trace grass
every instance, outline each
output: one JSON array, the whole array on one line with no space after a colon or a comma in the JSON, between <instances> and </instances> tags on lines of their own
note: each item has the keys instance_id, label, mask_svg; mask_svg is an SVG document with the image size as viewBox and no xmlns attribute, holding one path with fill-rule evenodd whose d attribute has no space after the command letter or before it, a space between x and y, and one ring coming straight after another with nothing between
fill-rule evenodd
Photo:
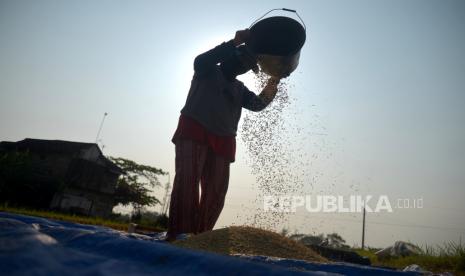
<instances>
[{"instance_id":1,"label":"grass","mask_svg":"<svg viewBox=\"0 0 465 276\"><path fill-rule=\"evenodd\" d=\"M411 264L417 264L423 269L436 273L443 272L452 272L456 275L465 275L465 246L461 243L448 242L441 246L434 247L430 246L426 246L422 247L423 253L419 255L393 258L383 260L379 260L375 254L377 250L373 249L366 250L356 249L356 252L361 255L369 258L374 266L378 266L402 269Z\"/></svg>"},{"instance_id":2,"label":"grass","mask_svg":"<svg viewBox=\"0 0 465 276\"><path fill-rule=\"evenodd\" d=\"M127 231L128 227L128 223L107 219L96 217L90 217L86 216L63 213L55 211L41 210L35 210L31 209L23 208L10 207L5 205L0 205L0 212L6 212L25 215L32 216L40 217L62 221L77 223L82 224L102 226L111 228L116 230ZM158 227L147 225L138 225L137 228L138 230L155 232L161 232L166 230Z\"/></svg>"}]
</instances>

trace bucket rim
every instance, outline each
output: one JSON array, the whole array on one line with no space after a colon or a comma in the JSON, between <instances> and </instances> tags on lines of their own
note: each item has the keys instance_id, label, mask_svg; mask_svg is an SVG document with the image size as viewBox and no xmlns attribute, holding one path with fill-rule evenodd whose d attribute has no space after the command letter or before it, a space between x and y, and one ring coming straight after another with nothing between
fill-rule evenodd
<instances>
[{"instance_id":1,"label":"bucket rim","mask_svg":"<svg viewBox=\"0 0 465 276\"><path fill-rule=\"evenodd\" d=\"M265 22L265 23L270 20L283 19L287 20L289 22L297 23L300 28L299 31L301 31L302 37L302 39L299 46L294 50L289 52L287 55L294 55L300 52L301 51L303 46L304 46L307 39L306 29L302 23L293 18L286 16L281 15L277 15L275 16L271 16L261 19L257 21L249 28L252 35L254 32L255 29L256 31L256 26L263 22ZM265 55L267 56L280 57L280 55L258 53L254 50L252 45L254 44L253 41L249 41L245 43L247 47L249 50L257 55L263 56Z\"/></svg>"},{"instance_id":2,"label":"bucket rim","mask_svg":"<svg viewBox=\"0 0 465 276\"><path fill-rule=\"evenodd\" d=\"M254 27L261 22L271 19L281 18L293 21L299 24L303 31L305 35L305 39L306 37L306 29L305 25L304 25L300 22L293 18L286 16L279 15L277 16L272 16L261 19L253 23L249 28L250 31L252 31L253 27Z\"/></svg>"},{"instance_id":3,"label":"bucket rim","mask_svg":"<svg viewBox=\"0 0 465 276\"><path fill-rule=\"evenodd\" d=\"M298 17L304 28L306 34L306 25L304 21L301 17L297 11L298 10L286 8L275 8L270 10L263 15L257 19L250 25L249 29L256 23L260 21L266 16L272 12L275 11L281 10L287 12L293 13Z\"/></svg>"}]
</instances>

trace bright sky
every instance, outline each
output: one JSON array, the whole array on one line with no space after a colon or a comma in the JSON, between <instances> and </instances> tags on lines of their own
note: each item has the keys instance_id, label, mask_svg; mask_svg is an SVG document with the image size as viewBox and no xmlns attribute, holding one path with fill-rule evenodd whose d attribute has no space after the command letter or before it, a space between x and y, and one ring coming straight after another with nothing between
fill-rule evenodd
<instances>
[{"instance_id":1,"label":"bright sky","mask_svg":"<svg viewBox=\"0 0 465 276\"><path fill-rule=\"evenodd\" d=\"M424 209L397 209L392 213L367 214L367 242L371 246L384 246L401 239L419 243L438 244L448 241L458 241L465 236L465 107L465 2L459 1L140 1L10 1L0 0L0 140L16 141L26 138L57 139L94 142L104 112L109 112L101 136L105 154L124 157L167 170L174 176L174 146L170 141L187 94L193 71L192 62L196 55L232 38L236 30L246 28L257 18L270 9L285 7L297 10L307 25L309 38L301 51L300 66L289 78L292 89L287 92L295 99L292 108L299 111L298 124L310 131L324 130L326 135L301 137L310 144L307 154L321 156L306 169L320 178L310 186L310 178L304 194L357 194L388 195L392 201L401 198L423 198ZM254 177L245 162L247 154L239 138L237 162L233 164L226 206L216 227L244 223L257 193ZM332 214L299 212L281 227L304 233L338 232L351 244L361 244L361 214ZM250 88L254 88L251 75L242 78Z\"/></svg>"}]
</instances>

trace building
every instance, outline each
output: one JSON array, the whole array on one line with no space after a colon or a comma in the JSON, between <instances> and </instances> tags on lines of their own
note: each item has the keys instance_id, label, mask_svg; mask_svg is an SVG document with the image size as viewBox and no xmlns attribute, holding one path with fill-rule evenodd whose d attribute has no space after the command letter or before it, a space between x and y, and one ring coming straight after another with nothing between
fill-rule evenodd
<instances>
[{"instance_id":1,"label":"building","mask_svg":"<svg viewBox=\"0 0 465 276\"><path fill-rule=\"evenodd\" d=\"M39 180L50 179L60 179L63 183L62 189L54 194L49 206L52 209L57 209L70 212L103 217L110 215L115 204L113 199L115 192L117 181L120 175L124 173L121 169L103 155L97 144L55 140L50 140L30 139L28 138L21 141L15 142L0 142L0 152L27 152L34 169L34 177Z\"/></svg>"}]
</instances>

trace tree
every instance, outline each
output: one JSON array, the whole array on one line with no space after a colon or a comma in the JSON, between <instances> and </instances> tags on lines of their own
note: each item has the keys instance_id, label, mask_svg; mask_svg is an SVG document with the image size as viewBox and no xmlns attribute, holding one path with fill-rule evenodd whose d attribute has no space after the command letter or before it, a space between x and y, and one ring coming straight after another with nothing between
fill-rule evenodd
<instances>
[{"instance_id":1,"label":"tree","mask_svg":"<svg viewBox=\"0 0 465 276\"><path fill-rule=\"evenodd\" d=\"M294 234L290 236L290 238L298 241L306 245L317 245L321 244L324 240L324 234L314 235L298 234Z\"/></svg>"},{"instance_id":2,"label":"tree","mask_svg":"<svg viewBox=\"0 0 465 276\"><path fill-rule=\"evenodd\" d=\"M154 196L149 193L155 188L162 185L158 179L159 175L166 175L167 173L160 169L145 165L139 164L131 160L121 158L107 157L124 171L124 174L118 180L115 195L115 203L125 206L131 205L133 208L133 216L140 217L141 211L144 206L153 206L161 202Z\"/></svg>"},{"instance_id":3,"label":"tree","mask_svg":"<svg viewBox=\"0 0 465 276\"><path fill-rule=\"evenodd\" d=\"M326 239L328 240L328 244L330 247L339 248L343 248L348 246L344 243L347 242L337 233L330 233L332 234L327 234Z\"/></svg>"},{"instance_id":4,"label":"tree","mask_svg":"<svg viewBox=\"0 0 465 276\"><path fill-rule=\"evenodd\" d=\"M344 243L346 242L338 233L334 233L328 234L326 236L323 234L316 235L298 234L297 233L292 235L291 234L290 238L300 242L308 246L311 245L322 245L335 248L345 248L349 247Z\"/></svg>"}]
</instances>

